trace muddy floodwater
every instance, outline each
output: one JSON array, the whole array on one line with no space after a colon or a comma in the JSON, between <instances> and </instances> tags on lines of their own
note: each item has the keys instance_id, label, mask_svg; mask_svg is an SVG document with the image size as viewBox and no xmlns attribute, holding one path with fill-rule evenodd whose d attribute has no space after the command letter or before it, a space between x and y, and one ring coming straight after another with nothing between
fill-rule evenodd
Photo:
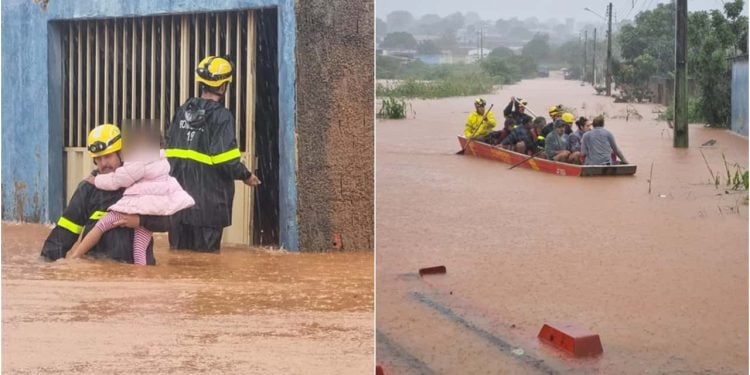
<instances>
[{"instance_id":1,"label":"muddy floodwater","mask_svg":"<svg viewBox=\"0 0 750 375\"><path fill-rule=\"evenodd\" d=\"M748 168L747 139L723 130L690 125L690 148L675 150L667 123L656 120L658 105L611 103L611 99L593 94L593 88L555 76L544 79L527 80L484 97L499 115L513 94L525 98L532 112L547 117L546 108L560 103L575 110L576 115L606 114L606 128L613 132L628 161L639 166L635 176L581 178L552 175L455 153L459 148L456 138L473 106L471 97L411 101L408 120L379 120L376 126L377 178L377 361L394 374L536 374L632 374L747 374L748 366L748 206L744 204L747 193L727 189L723 154L733 174L736 164ZM599 334L605 352L594 359L576 360L540 343L536 336L544 323L571 323ZM420 267L446 265L448 274L421 278L416 273ZM710 182L712 173L722 178L719 188Z\"/></svg>"},{"instance_id":2,"label":"muddy floodwater","mask_svg":"<svg viewBox=\"0 0 750 375\"><path fill-rule=\"evenodd\" d=\"M226 374L302 374L369 373L372 369L373 343L373 256L371 252L320 254L293 254L280 251L224 247L219 255L169 251L165 235L157 235L155 254L158 264L154 267L139 267L104 261L42 263L36 259L50 228L40 225L3 223L2 231L2 372L9 374L172 374L195 373Z\"/></svg>"}]
</instances>

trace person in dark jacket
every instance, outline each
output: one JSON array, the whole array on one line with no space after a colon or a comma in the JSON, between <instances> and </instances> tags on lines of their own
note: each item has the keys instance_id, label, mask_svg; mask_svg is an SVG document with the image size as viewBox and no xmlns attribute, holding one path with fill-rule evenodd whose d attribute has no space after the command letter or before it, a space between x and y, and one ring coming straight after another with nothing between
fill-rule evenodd
<instances>
[{"instance_id":1,"label":"person in dark jacket","mask_svg":"<svg viewBox=\"0 0 750 375\"><path fill-rule=\"evenodd\" d=\"M529 155L533 155L539 151L539 147L536 141L538 135L545 124L546 120L542 117L537 117L533 123L527 123L523 125L516 126L510 133L501 143L501 147L520 153Z\"/></svg>"},{"instance_id":2,"label":"person in dark jacket","mask_svg":"<svg viewBox=\"0 0 750 375\"><path fill-rule=\"evenodd\" d=\"M514 121L510 118L506 118L504 122L504 128L499 131L494 131L489 135L489 139L488 143L492 145L500 145L511 133L515 127Z\"/></svg>"},{"instance_id":3,"label":"person in dark jacket","mask_svg":"<svg viewBox=\"0 0 750 375\"><path fill-rule=\"evenodd\" d=\"M562 105L559 105L548 108L548 112L552 120L543 128L541 135L545 137L551 132L553 131L556 122L559 122L559 120L564 111ZM566 130L566 134L570 134ZM543 143L541 146L544 147Z\"/></svg>"},{"instance_id":4,"label":"person in dark jacket","mask_svg":"<svg viewBox=\"0 0 750 375\"><path fill-rule=\"evenodd\" d=\"M523 125L529 125L533 121L533 117L525 113L525 107L527 102L521 98L511 97L511 100L506 107L503 112L505 117L508 118L508 117L513 119L515 124L520 126Z\"/></svg>"},{"instance_id":5,"label":"person in dark jacket","mask_svg":"<svg viewBox=\"0 0 750 375\"><path fill-rule=\"evenodd\" d=\"M41 253L41 258L47 261L54 261L65 257L81 235L86 235L106 213L107 208L122 198L124 189L113 191L100 190L83 180L76 189L68 205L45 241ZM165 232L170 228L169 216L124 215L124 219L116 223L119 227L105 233L98 244L87 253L87 257L106 258L121 262L134 263L132 247L133 241L133 228L142 226L153 232ZM93 159L97 169L92 172L92 176L109 173L122 166L120 155L122 144L120 132L116 125L106 124L95 127L88 135L88 150ZM147 246L146 259L148 265L155 265L156 261L153 252L153 240Z\"/></svg>"},{"instance_id":6,"label":"person in dark jacket","mask_svg":"<svg viewBox=\"0 0 750 375\"><path fill-rule=\"evenodd\" d=\"M178 109L166 133L166 153L171 165L171 174L195 200L195 205L174 215L169 233L170 248L206 252L219 252L223 228L231 225L232 203L234 196L234 181L239 180L250 186L257 186L261 182L241 162L235 131L235 118L222 103L228 84L232 82L233 67L228 58L209 56L199 62L195 77L200 87L201 97L191 98Z\"/></svg>"}]
</instances>

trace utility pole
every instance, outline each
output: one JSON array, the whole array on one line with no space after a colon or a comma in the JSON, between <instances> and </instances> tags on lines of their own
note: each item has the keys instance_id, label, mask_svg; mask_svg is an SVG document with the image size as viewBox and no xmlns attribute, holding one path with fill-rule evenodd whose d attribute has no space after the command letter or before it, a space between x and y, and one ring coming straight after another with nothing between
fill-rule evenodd
<instances>
[{"instance_id":1,"label":"utility pole","mask_svg":"<svg viewBox=\"0 0 750 375\"><path fill-rule=\"evenodd\" d=\"M605 75L606 85L606 92L607 96L611 96L611 51L612 29L612 3L610 2L608 6L608 28L607 39L608 37L607 46L607 62Z\"/></svg>"},{"instance_id":2,"label":"utility pole","mask_svg":"<svg viewBox=\"0 0 750 375\"><path fill-rule=\"evenodd\" d=\"M687 0L675 0L676 8L675 57L674 110L674 137L673 146L677 148L687 148L689 144L687 117L687 87L686 64L687 42Z\"/></svg>"},{"instance_id":3,"label":"utility pole","mask_svg":"<svg viewBox=\"0 0 750 375\"><path fill-rule=\"evenodd\" d=\"M477 39L477 47L478 47L476 59L479 60L479 56L480 50L479 50L481 43L481 37L479 33L478 32Z\"/></svg>"},{"instance_id":4,"label":"utility pole","mask_svg":"<svg viewBox=\"0 0 750 375\"><path fill-rule=\"evenodd\" d=\"M582 75L582 82L586 82L586 77L585 77L587 65L587 58L588 38L588 32L586 29L584 32L585 37L584 40L583 66Z\"/></svg>"},{"instance_id":5,"label":"utility pole","mask_svg":"<svg viewBox=\"0 0 750 375\"><path fill-rule=\"evenodd\" d=\"M592 56L593 54L592 69L592 86L596 87L596 45L597 39L596 34L597 30L598 29L594 28L593 43L593 51Z\"/></svg>"},{"instance_id":6,"label":"utility pole","mask_svg":"<svg viewBox=\"0 0 750 375\"><path fill-rule=\"evenodd\" d=\"M483 28L480 28L480 60L483 59Z\"/></svg>"}]
</instances>

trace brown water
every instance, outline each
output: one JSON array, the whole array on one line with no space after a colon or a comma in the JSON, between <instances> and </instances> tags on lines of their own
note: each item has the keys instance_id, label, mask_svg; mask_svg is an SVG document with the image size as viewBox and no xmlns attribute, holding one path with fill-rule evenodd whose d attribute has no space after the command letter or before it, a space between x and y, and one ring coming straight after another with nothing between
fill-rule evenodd
<instances>
[{"instance_id":1,"label":"brown water","mask_svg":"<svg viewBox=\"0 0 750 375\"><path fill-rule=\"evenodd\" d=\"M372 368L373 342L373 253L296 254L260 249L223 248L220 255L169 251L165 236L157 236L156 256L158 265L154 267L138 267L103 261L41 263L36 260L49 228L40 225L3 223L2 230L3 373L35 374L40 373L131 374L137 373L172 374L201 372L220 374L270 373L368 373Z\"/></svg>"},{"instance_id":2,"label":"brown water","mask_svg":"<svg viewBox=\"0 0 750 375\"><path fill-rule=\"evenodd\" d=\"M626 104L615 104L577 83L554 76L507 87L485 98L499 114L512 95L523 96L535 113L546 115L546 107L560 103L577 109L577 115L607 114L606 127L613 132L627 159L639 166L635 176L583 178L551 175L467 156L453 155L459 149L456 139L472 106L472 97L412 101L413 113L405 120L376 123L377 178L377 296L378 361L394 373L693 373L739 374L748 372L748 206L743 204L746 195L713 186L701 150L715 173L727 174L721 157L748 168L748 140L725 131L690 125L690 149L674 149L668 124L655 120L655 104L630 104L644 119L625 121ZM571 322L600 334L605 353L596 359L574 360L540 344L536 337L544 322ZM446 265L448 275L421 280L415 273L421 266ZM699 147L711 138L717 141L712 147ZM653 175L649 194L649 173L653 162Z\"/></svg>"}]
</instances>

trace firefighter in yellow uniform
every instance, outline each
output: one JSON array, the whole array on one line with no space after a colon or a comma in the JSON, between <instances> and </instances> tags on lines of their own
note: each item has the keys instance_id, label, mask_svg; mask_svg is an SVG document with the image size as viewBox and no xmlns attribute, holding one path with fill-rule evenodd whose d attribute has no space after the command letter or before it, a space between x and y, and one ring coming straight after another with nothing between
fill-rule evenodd
<instances>
[{"instance_id":1,"label":"firefighter in yellow uniform","mask_svg":"<svg viewBox=\"0 0 750 375\"><path fill-rule=\"evenodd\" d=\"M494 114L490 111L485 112L486 101L482 98L478 98L474 101L475 111L470 114L467 119L464 134L467 139L472 138L481 142L487 142L496 124L496 120Z\"/></svg>"}]
</instances>

